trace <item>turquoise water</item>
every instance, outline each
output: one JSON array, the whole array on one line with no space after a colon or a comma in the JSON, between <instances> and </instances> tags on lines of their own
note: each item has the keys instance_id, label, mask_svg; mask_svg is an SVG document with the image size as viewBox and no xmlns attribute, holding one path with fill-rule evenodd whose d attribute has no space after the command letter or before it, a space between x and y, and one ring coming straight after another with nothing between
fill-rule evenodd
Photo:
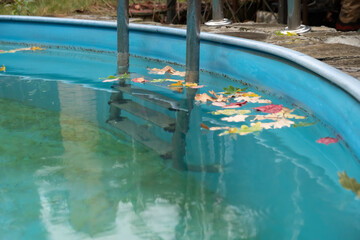
<instances>
[{"instance_id":1,"label":"turquoise water","mask_svg":"<svg viewBox=\"0 0 360 240\"><path fill-rule=\"evenodd\" d=\"M98 53L60 49L48 49L43 51L25 51L0 55L0 65L6 65L6 71L0 73L0 239L357 239L360 234L360 202L353 192L343 188L339 182L338 172L346 171L349 176L359 179L360 173L359 161L347 147L346 142L328 124L328 120L317 119L311 112L259 89L243 85L239 82L202 72L199 81L206 87L198 89L184 88L182 93L169 89L169 82L140 84L125 80L134 91L130 94L120 89L118 83L104 83L99 78L114 75L116 59L113 53ZM195 95L213 90L219 92L229 85L246 89L274 102L296 110L292 113L307 118L292 120L296 123L305 122L316 124L305 127L285 127L278 129L265 129L245 135L232 134L219 136L223 131L210 131L200 126L201 122L209 127L238 127L251 124L252 116L240 123L222 121L223 116L210 113L222 108L193 100ZM164 63L131 58L130 78L144 77L149 80L165 76L149 74L147 67L164 68ZM143 107L136 108L137 116L113 106L132 100ZM326 145L317 143L317 139L328 136L340 138L338 143ZM175 123L168 130L156 125L154 121L164 122L167 117ZM238 109L246 109L258 114L252 108L265 104L249 103ZM15 49L23 46L1 45L1 49ZM183 79L169 74L165 78ZM175 70L184 71L181 67L174 65ZM158 112L155 117L148 109Z\"/></svg>"}]
</instances>

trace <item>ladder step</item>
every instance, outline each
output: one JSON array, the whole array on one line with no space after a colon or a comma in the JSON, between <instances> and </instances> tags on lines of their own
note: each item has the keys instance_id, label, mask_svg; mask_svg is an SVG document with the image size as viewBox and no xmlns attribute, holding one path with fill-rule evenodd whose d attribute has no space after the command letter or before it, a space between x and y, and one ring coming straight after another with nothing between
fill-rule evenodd
<instances>
[{"instance_id":1,"label":"ladder step","mask_svg":"<svg viewBox=\"0 0 360 240\"><path fill-rule=\"evenodd\" d=\"M138 88L132 88L132 87L128 85L126 86L114 86L113 88L136 97L140 98L153 103L162 107L166 108L170 110L181 111L189 111L185 108L181 108L179 101L175 100L171 98L154 92L149 90Z\"/></svg>"},{"instance_id":2,"label":"ladder step","mask_svg":"<svg viewBox=\"0 0 360 240\"><path fill-rule=\"evenodd\" d=\"M120 103L114 102L113 101L110 105L126 111L129 113L139 117L143 119L153 123L159 126L165 130L170 132L174 132L175 128L175 119L167 115L145 107L135 102L128 100L125 102Z\"/></svg>"},{"instance_id":3,"label":"ladder step","mask_svg":"<svg viewBox=\"0 0 360 240\"><path fill-rule=\"evenodd\" d=\"M172 150L171 144L163 140L162 140L150 132L148 131L146 127L139 125L138 125L132 121L126 118L123 118L123 119L119 121L111 120L107 123L128 135L132 137L137 141L152 149L156 152L161 156L166 159L171 158Z\"/></svg>"}]
</instances>

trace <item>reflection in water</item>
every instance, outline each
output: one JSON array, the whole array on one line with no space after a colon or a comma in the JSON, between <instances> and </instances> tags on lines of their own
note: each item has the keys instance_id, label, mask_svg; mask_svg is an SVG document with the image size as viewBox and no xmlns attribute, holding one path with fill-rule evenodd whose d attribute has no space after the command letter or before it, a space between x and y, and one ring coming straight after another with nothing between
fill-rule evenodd
<instances>
[{"instance_id":1,"label":"reflection in water","mask_svg":"<svg viewBox=\"0 0 360 240\"><path fill-rule=\"evenodd\" d=\"M194 128L193 121L201 119L201 110L192 101L195 92L187 91L187 97L177 103L166 97L162 99L148 91L122 86L122 97L117 90L111 93L95 90L74 84L18 79L0 80L0 239L229 239L257 239L266 236L272 239L330 239L334 236L342 236L346 239L354 239L359 230L358 205L350 194L342 194L341 186L335 185L323 166L314 164L314 160L295 152L284 139L294 137L302 139L300 134L278 135L268 132L236 139L207 134L202 135L197 124ZM156 99L156 103L171 109L167 119L163 114L160 119L148 111L150 99ZM158 129L144 124L137 115L130 119L130 113L132 108L153 124L159 124ZM143 105L132 104L131 92L143 98ZM220 164L227 167L213 172L212 164ZM117 127L123 127L130 135L119 134ZM183 146L173 152L173 146ZM133 129L131 121L139 124ZM331 225L326 233L322 230ZM110 107L106 102L111 98ZM160 130L166 133L157 134Z\"/></svg>"},{"instance_id":2,"label":"reflection in water","mask_svg":"<svg viewBox=\"0 0 360 240\"><path fill-rule=\"evenodd\" d=\"M6 140L15 139L9 142L2 138L0 146L6 149L7 155L1 154L2 163L7 159L9 170L22 166L22 180L31 191L20 198L15 196L19 188L14 187L0 194L2 201L5 195L15 199L33 199L25 205L22 204L10 211L8 206L1 219L18 219L24 212L32 218L18 226L17 220L3 225L0 235L3 239L12 239L14 232L19 232L20 228L25 228L21 233L21 237L41 239L112 239L116 236L125 239L235 239L241 236L250 236L256 233L248 217L254 215L250 210L229 205L220 195L208 190L187 172L182 172L170 167L153 151L126 137L114 136L97 125L97 109L93 103L96 97L94 90L75 85L52 82L50 86L57 86L57 95L61 112L49 111L4 99L0 104L3 114L1 120L2 136L6 136ZM25 136L21 144L23 151L16 151L17 137L20 133ZM3 182L8 182L9 178L18 174L10 171L10 174L2 174ZM243 215L248 216L245 222Z\"/></svg>"}]
</instances>

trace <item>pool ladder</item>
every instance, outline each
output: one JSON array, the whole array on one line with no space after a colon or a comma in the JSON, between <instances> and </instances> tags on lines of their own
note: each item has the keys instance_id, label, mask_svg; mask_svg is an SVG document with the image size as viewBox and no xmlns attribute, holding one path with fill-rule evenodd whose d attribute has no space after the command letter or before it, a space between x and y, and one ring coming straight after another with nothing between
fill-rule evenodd
<instances>
[{"instance_id":1,"label":"pool ladder","mask_svg":"<svg viewBox=\"0 0 360 240\"><path fill-rule=\"evenodd\" d=\"M201 10L201 1L197 0L188 0L187 23L186 46L186 72L185 81L190 82L199 82L199 65L200 43L200 32ZM117 15L117 70L118 74L122 74L128 72L129 62L129 0L118 0Z\"/></svg>"},{"instance_id":2,"label":"pool ladder","mask_svg":"<svg viewBox=\"0 0 360 240\"><path fill-rule=\"evenodd\" d=\"M218 165L204 165L200 166L187 164L185 161L186 145L186 138L189 128L190 116L194 103L194 98L197 92L197 89L187 89L186 98L180 100L176 100L167 96L142 88L136 88L121 81L120 84L115 84L111 87L116 91L112 93L109 103L110 107L110 115L107 123L115 129L131 137L138 142L140 142L160 155L163 159L171 161L173 167L179 170L194 171L218 172L220 169ZM148 124L156 125L164 131L172 134L171 142L164 140L157 136L148 128ZM154 110L160 107L167 110L161 112ZM166 111L169 113L175 111L176 117L169 116L175 114L165 114ZM141 121L135 120L140 117ZM127 113L125 117L124 111ZM146 124L143 123L145 120Z\"/></svg>"}]
</instances>

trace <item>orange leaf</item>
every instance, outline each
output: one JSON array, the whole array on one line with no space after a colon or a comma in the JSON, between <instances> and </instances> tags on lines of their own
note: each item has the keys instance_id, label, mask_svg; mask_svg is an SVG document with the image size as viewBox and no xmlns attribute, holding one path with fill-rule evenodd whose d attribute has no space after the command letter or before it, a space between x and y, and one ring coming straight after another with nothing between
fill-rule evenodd
<instances>
[{"instance_id":1,"label":"orange leaf","mask_svg":"<svg viewBox=\"0 0 360 240\"><path fill-rule=\"evenodd\" d=\"M200 124L201 128L207 129L205 130L210 130L210 128L206 125L202 123L201 122L201 126Z\"/></svg>"}]
</instances>

